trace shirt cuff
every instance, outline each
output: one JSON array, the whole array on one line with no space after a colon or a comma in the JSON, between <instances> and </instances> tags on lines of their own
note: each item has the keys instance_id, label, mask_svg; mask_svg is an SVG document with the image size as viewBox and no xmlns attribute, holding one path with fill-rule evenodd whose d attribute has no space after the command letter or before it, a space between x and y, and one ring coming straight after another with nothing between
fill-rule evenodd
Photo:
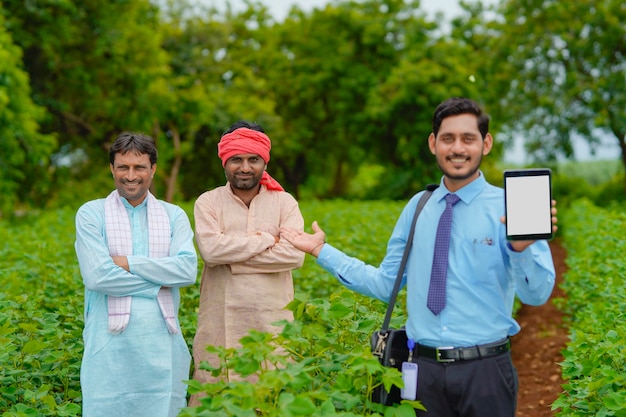
<instances>
[{"instance_id":1,"label":"shirt cuff","mask_svg":"<svg viewBox=\"0 0 626 417\"><path fill-rule=\"evenodd\" d=\"M340 262L341 257L346 255L345 254L328 243L325 243L319 253L316 261L318 265L319 265L332 274L336 276L336 269Z\"/></svg>"},{"instance_id":2,"label":"shirt cuff","mask_svg":"<svg viewBox=\"0 0 626 417\"><path fill-rule=\"evenodd\" d=\"M276 245L276 241L275 237L271 234L267 232L259 232L259 235L269 242L267 244L267 249L271 248Z\"/></svg>"},{"instance_id":3,"label":"shirt cuff","mask_svg":"<svg viewBox=\"0 0 626 417\"><path fill-rule=\"evenodd\" d=\"M142 258L141 256L127 255L127 260L129 268L129 273L130 273L134 275L138 275L136 271L139 269L139 265L141 264L140 259ZM159 286L155 286L152 290L149 290L151 298L157 298L160 288Z\"/></svg>"},{"instance_id":4,"label":"shirt cuff","mask_svg":"<svg viewBox=\"0 0 626 417\"><path fill-rule=\"evenodd\" d=\"M527 248L523 251L519 252L515 250L512 246L510 242L507 242L508 253L511 260L512 266L522 267L529 264L533 262L533 254L531 250Z\"/></svg>"}]
</instances>

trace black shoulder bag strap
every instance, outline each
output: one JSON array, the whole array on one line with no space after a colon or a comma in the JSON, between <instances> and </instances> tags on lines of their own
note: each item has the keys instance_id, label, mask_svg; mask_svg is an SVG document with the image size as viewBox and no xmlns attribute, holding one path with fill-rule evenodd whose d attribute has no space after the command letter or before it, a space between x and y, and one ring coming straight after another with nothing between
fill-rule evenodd
<instances>
[{"instance_id":1,"label":"black shoulder bag strap","mask_svg":"<svg viewBox=\"0 0 626 417\"><path fill-rule=\"evenodd\" d=\"M418 202L416 209L403 255L398 271L397 276L391 296L389 300L387 311L381 329L379 333L384 334L387 332L397 296L408 257L412 245L417 218L428 200L432 194L432 192L438 188L439 184L428 184L425 191Z\"/></svg>"}]
</instances>

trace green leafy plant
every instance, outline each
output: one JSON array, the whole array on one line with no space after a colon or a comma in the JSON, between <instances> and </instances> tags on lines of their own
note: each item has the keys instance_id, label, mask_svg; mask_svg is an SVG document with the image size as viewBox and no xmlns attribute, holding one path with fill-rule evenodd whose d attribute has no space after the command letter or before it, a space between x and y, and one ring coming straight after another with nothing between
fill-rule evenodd
<instances>
[{"instance_id":1,"label":"green leafy plant","mask_svg":"<svg viewBox=\"0 0 626 417\"><path fill-rule=\"evenodd\" d=\"M384 407L368 400L372 390L379 384L402 384L398 371L382 367L369 351L369 336L380 326L386 306L382 302L347 290L308 256L303 267L293 273L297 297L288 307L294 314L294 321L282 323L283 332L276 336L252 331L243 341L241 349L210 348L222 359L217 369L205 368L223 379L219 384L205 385L190 380L189 392L204 392L208 395L200 407L187 409L180 415L195 416L317 416L413 416L417 403L410 402L394 407ZM3 287L0 297L0 416L81 416L81 400L79 378L82 343L83 286L74 252L74 209L36 213L9 221L0 220L0 277ZM569 269L563 286L569 297L559 301L561 308L570 315L571 340L566 349L563 362L564 392L553 405L559 416L625 416L626 402L626 326L626 263L622 255L626 249L622 231L626 220L623 207L617 204L602 210L584 199L560 212L560 223L565 224L563 241L567 248ZM308 226L313 220L318 220L331 244L374 265L382 261L387 240L404 202L350 202L337 200L302 202L301 208ZM195 333L198 290L198 285L182 289L180 320L186 340L190 346ZM405 319L405 293L401 291L391 326L400 327ZM235 374L255 376L256 384L234 378ZM183 204L191 219L192 204Z\"/></svg>"},{"instance_id":2,"label":"green leafy plant","mask_svg":"<svg viewBox=\"0 0 626 417\"><path fill-rule=\"evenodd\" d=\"M372 356L369 346L369 336L379 323L377 314L372 312L370 300L347 290L341 290L331 296L329 300L319 299L305 300L300 296L288 306L294 312L295 321L280 323L285 327L279 336L253 331L241 340L242 348L236 349L209 346L208 351L220 357L220 366L214 368L205 362L200 366L222 380L216 383L204 384L190 380L190 393L206 393L199 407L185 409L182 416L365 416L415 416L414 409L423 409L418 401L405 401L400 405L388 407L373 403L369 399L375 387L383 383L388 389L393 385L402 386L401 374L395 369L385 368ZM254 376L255 383L232 378L234 373L242 377Z\"/></svg>"},{"instance_id":3,"label":"green leafy plant","mask_svg":"<svg viewBox=\"0 0 626 417\"><path fill-rule=\"evenodd\" d=\"M623 239L623 231L626 220L623 210L609 210L598 208L585 199L574 203L570 211L564 213L564 220L568 225L565 236L568 252L568 269L563 286L568 295L568 302L560 301L560 305L570 316L570 341L563 353L564 359L562 365L565 391L552 405L558 416L626 416L626 262L621 254L626 250L626 244Z\"/></svg>"},{"instance_id":4,"label":"green leafy plant","mask_svg":"<svg viewBox=\"0 0 626 417\"><path fill-rule=\"evenodd\" d=\"M29 415L62 416L77 415L80 411L80 394L79 379L80 355L76 355L83 349L80 337L82 328L64 318L71 317L70 311L61 305L58 312L45 311L40 298L33 299L23 296L14 300L0 300L0 361L3 365L0 370L0 409L6 410L2 417Z\"/></svg>"}]
</instances>

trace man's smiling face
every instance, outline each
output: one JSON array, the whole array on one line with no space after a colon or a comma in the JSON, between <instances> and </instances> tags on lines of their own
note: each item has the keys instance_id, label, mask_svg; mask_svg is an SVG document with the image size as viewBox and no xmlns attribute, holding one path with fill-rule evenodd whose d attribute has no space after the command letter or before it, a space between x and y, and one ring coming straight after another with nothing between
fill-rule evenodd
<instances>
[{"instance_id":1,"label":"man's smiling face","mask_svg":"<svg viewBox=\"0 0 626 417\"><path fill-rule=\"evenodd\" d=\"M478 128L477 117L472 114L462 114L447 117L442 120L437 136L431 134L429 138L429 145L431 152L435 155L438 165L445 177L444 182L450 191L456 191L478 177L482 158L490 152L493 142L490 133L483 139Z\"/></svg>"},{"instance_id":2,"label":"man's smiling face","mask_svg":"<svg viewBox=\"0 0 626 417\"><path fill-rule=\"evenodd\" d=\"M151 185L152 178L156 169L156 164L152 165L148 154L139 154L132 152L128 152L124 154L119 153L115 155L114 163L110 165L111 171L113 175L116 187L120 196L124 197L134 206L140 204L145 198Z\"/></svg>"}]
</instances>

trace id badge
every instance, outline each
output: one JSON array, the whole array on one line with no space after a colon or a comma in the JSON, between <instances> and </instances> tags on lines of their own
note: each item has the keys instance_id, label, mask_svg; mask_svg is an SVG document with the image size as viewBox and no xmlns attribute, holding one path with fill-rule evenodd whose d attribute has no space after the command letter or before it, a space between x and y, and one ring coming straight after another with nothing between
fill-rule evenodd
<instances>
[{"instance_id":1,"label":"id badge","mask_svg":"<svg viewBox=\"0 0 626 417\"><path fill-rule=\"evenodd\" d=\"M404 388L401 389L400 395L402 399L409 400L416 400L417 394L418 367L417 363L409 362L403 362L402 367L402 377L404 385Z\"/></svg>"}]
</instances>

